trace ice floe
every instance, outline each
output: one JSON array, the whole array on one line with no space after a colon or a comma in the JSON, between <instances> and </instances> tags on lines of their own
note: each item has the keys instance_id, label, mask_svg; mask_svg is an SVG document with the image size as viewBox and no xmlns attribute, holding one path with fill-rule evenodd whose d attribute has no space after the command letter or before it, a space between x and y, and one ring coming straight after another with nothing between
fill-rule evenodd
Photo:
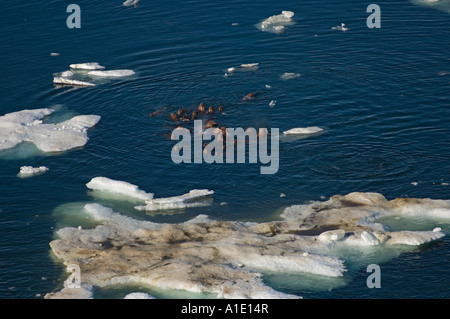
<instances>
[{"instance_id":1,"label":"ice floe","mask_svg":"<svg viewBox=\"0 0 450 319\"><path fill-rule=\"evenodd\" d=\"M130 293L125 296L124 299L154 299L156 298L147 293L139 292L133 292L135 293Z\"/></svg>"},{"instance_id":2,"label":"ice floe","mask_svg":"<svg viewBox=\"0 0 450 319\"><path fill-rule=\"evenodd\" d=\"M409 1L416 5L428 7L442 11L450 14L450 0L411 0Z\"/></svg>"},{"instance_id":3,"label":"ice floe","mask_svg":"<svg viewBox=\"0 0 450 319\"><path fill-rule=\"evenodd\" d=\"M106 68L97 62L88 62L88 63L70 64L70 68L74 70L102 70Z\"/></svg>"},{"instance_id":4,"label":"ice floe","mask_svg":"<svg viewBox=\"0 0 450 319\"><path fill-rule=\"evenodd\" d=\"M248 63L246 64L241 64L241 67L244 68L255 68L259 66L259 63Z\"/></svg>"},{"instance_id":5,"label":"ice floe","mask_svg":"<svg viewBox=\"0 0 450 319\"><path fill-rule=\"evenodd\" d=\"M122 69L121 70L117 70L99 71L92 71L88 72L88 76L103 77L115 78L118 77L125 77L130 76L135 74L134 70Z\"/></svg>"},{"instance_id":6,"label":"ice floe","mask_svg":"<svg viewBox=\"0 0 450 319\"><path fill-rule=\"evenodd\" d=\"M138 186L131 184L127 182L114 180L104 177L95 177L88 183L85 185L90 189L100 191L113 193L122 195L138 199L144 201L153 198L154 194L152 193L148 193L142 190L140 190Z\"/></svg>"},{"instance_id":7,"label":"ice floe","mask_svg":"<svg viewBox=\"0 0 450 319\"><path fill-rule=\"evenodd\" d=\"M96 84L89 82L71 79L66 77L54 77L53 82L55 84L63 85L78 86L95 86Z\"/></svg>"},{"instance_id":8,"label":"ice floe","mask_svg":"<svg viewBox=\"0 0 450 319\"><path fill-rule=\"evenodd\" d=\"M139 3L140 0L126 0L123 4L123 6L133 6L137 7Z\"/></svg>"},{"instance_id":9,"label":"ice floe","mask_svg":"<svg viewBox=\"0 0 450 319\"><path fill-rule=\"evenodd\" d=\"M180 289L196 293L214 293L219 298L300 298L298 296L274 290L263 280L265 272L278 273L307 273L332 278L343 277L347 269L345 251L357 252L377 248L377 255L403 247L416 246L441 239L445 235L440 228L422 231L393 231L376 221L383 217L421 214L428 217L450 218L450 200L402 198L387 200L382 194L357 192L344 195L336 195L324 201L291 206L285 209L280 220L259 223L251 222L217 221L209 219L207 215L200 215L186 222L177 224L162 224L134 219L120 214L99 204L86 204L83 209L100 223L92 229L79 229L75 227L65 227L58 230L55 238L50 244L53 253L67 265L79 264L82 275L82 287L103 287L120 284L145 284L164 289ZM63 297L65 288L59 292L47 294L46 298Z\"/></svg>"},{"instance_id":10,"label":"ice floe","mask_svg":"<svg viewBox=\"0 0 450 319\"><path fill-rule=\"evenodd\" d=\"M54 76L53 83L59 85L80 86L78 87L89 86L94 86L98 84L103 83L108 79L113 79L117 78L128 77L136 74L135 71L127 69L105 70L105 67L96 62L89 62L91 63L70 64L70 70L59 73L55 73Z\"/></svg>"},{"instance_id":11,"label":"ice floe","mask_svg":"<svg viewBox=\"0 0 450 319\"><path fill-rule=\"evenodd\" d=\"M202 206L209 203L209 201L200 201L209 197L214 194L214 191L205 189L195 189L187 193L182 195L164 198L148 199L145 206L136 206L136 209L149 211L164 210L185 208L189 207Z\"/></svg>"},{"instance_id":12,"label":"ice floe","mask_svg":"<svg viewBox=\"0 0 450 319\"><path fill-rule=\"evenodd\" d=\"M281 79L286 80L293 79L301 76L301 74L297 73L291 73L287 72L283 74L280 77Z\"/></svg>"},{"instance_id":13,"label":"ice floe","mask_svg":"<svg viewBox=\"0 0 450 319\"><path fill-rule=\"evenodd\" d=\"M48 171L50 169L47 167L43 166L37 167L27 166L23 166L20 168L20 172L18 174L19 177L30 177L36 175L42 174Z\"/></svg>"},{"instance_id":14,"label":"ice floe","mask_svg":"<svg viewBox=\"0 0 450 319\"><path fill-rule=\"evenodd\" d=\"M84 146L88 141L88 130L97 124L100 120L100 116L94 115L84 115L76 116L66 121L55 124L46 124L41 120L55 111L53 109L43 108L44 109L24 110L7 114L0 117L0 151L12 148L23 142L30 142L35 144L38 149L44 152L61 152Z\"/></svg>"},{"instance_id":15,"label":"ice floe","mask_svg":"<svg viewBox=\"0 0 450 319\"><path fill-rule=\"evenodd\" d=\"M315 126L311 127L305 127L293 128L289 130L283 132L283 134L288 135L310 135L319 133L323 132L323 129L319 127Z\"/></svg>"},{"instance_id":16,"label":"ice floe","mask_svg":"<svg viewBox=\"0 0 450 319\"><path fill-rule=\"evenodd\" d=\"M331 28L333 30L339 30L344 32L348 31L348 28L344 26L346 25L343 23L342 22L340 26L336 26Z\"/></svg>"},{"instance_id":17,"label":"ice floe","mask_svg":"<svg viewBox=\"0 0 450 319\"><path fill-rule=\"evenodd\" d=\"M295 14L291 11L282 11L282 13L278 15L275 15L271 16L263 21L259 24L256 26L259 28L263 31L265 31L275 33L281 33L285 30L285 26L288 26L293 24L293 19L292 19Z\"/></svg>"}]
</instances>

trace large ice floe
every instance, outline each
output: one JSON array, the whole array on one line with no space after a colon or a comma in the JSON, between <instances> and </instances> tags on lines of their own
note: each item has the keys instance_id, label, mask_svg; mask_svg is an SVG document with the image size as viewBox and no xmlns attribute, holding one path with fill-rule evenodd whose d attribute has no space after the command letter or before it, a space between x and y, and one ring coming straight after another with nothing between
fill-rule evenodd
<instances>
[{"instance_id":1,"label":"large ice floe","mask_svg":"<svg viewBox=\"0 0 450 319\"><path fill-rule=\"evenodd\" d=\"M94 115L84 115L76 116L66 121L54 124L46 124L41 120L55 111L46 107L41 109L24 110L7 114L0 117L0 151L12 148L23 142L30 142L35 144L38 149L44 152L62 152L84 146L88 141L88 130L97 124L100 120L100 116Z\"/></svg>"},{"instance_id":2,"label":"large ice floe","mask_svg":"<svg viewBox=\"0 0 450 319\"><path fill-rule=\"evenodd\" d=\"M294 12L290 11L282 11L282 13L277 15L270 16L270 17L257 24L257 27L261 30L267 32L278 33L282 33L285 31L285 27L294 24L293 20Z\"/></svg>"},{"instance_id":3,"label":"large ice floe","mask_svg":"<svg viewBox=\"0 0 450 319\"><path fill-rule=\"evenodd\" d=\"M446 234L439 228L423 231L393 231L377 221L383 217L420 215L431 218L440 218L450 220L450 200L440 200L404 198L388 200L380 193L356 193L345 195L336 195L325 201L292 206L285 209L279 220L259 223L253 222L216 221L203 214L181 224L164 224L143 220L137 220L96 203L85 204L82 213L89 215L99 223L91 229L68 227L59 229L50 245L55 256L64 262L65 266L79 265L81 274L81 287L104 287L120 284L131 284L148 285L156 288L184 290L194 293L213 293L219 298L301 298L299 296L278 291L268 285L263 279L265 273L301 273L330 278L343 277L349 267L344 255L338 255L342 249L357 251L372 247L385 251L399 247L414 247L442 238ZM47 294L45 298L75 298L73 288L64 287L59 291ZM81 298L91 295L83 288Z\"/></svg>"}]
</instances>

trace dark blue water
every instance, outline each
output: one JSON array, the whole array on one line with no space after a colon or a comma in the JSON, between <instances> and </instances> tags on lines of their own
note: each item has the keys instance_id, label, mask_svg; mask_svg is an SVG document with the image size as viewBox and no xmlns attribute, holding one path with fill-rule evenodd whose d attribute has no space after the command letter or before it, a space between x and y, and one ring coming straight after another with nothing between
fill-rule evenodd
<instances>
[{"instance_id":1,"label":"dark blue water","mask_svg":"<svg viewBox=\"0 0 450 319\"><path fill-rule=\"evenodd\" d=\"M65 275L63 266L51 256L49 244L61 222L55 212L63 204L92 201L85 185L92 177L103 176L132 183L160 197L184 194L195 187L215 190L214 206L191 209L172 215L147 215L109 203L125 214L158 222L181 222L200 214L208 214L211 218L231 220L269 220L287 206L354 191L381 192L389 199L406 196L450 199L450 187L441 183L450 181L449 119L450 115L450 14L404 1L377 1L382 11L381 29L368 29L366 8L371 2L349 1L259 1L255 3L244 1L142 1L138 8L122 6L122 1L80 1L76 3L81 7L81 29L67 29L67 4L60 1L33 2L9 1L0 12L0 68L2 78L0 88L0 114L34 108L55 107L58 111L47 120L53 121L81 114L96 114L102 117L100 124L89 132L90 140L84 148L55 156L48 156L23 147L0 154L0 298L36 298L56 289ZM325 128L324 134L306 139L280 141L280 170L274 175L260 175L260 164L173 164L170 155L174 143L167 138L173 128L166 112L150 119L149 114L163 107L170 111L200 104L224 105L225 114L217 115L217 121L229 127L279 128L281 132L294 127L317 126ZM384 263L382 289L367 289L365 269L356 269L346 283L336 288L313 291L274 280L276 288L314 298L448 298L450 240L446 239L400 255ZM93 88L54 88L52 73L68 70L69 63L98 62L110 69L133 69L138 74L135 78L112 81ZM259 31L254 24L282 10L295 11L295 23L279 35ZM16 175L22 165L47 166L51 171L29 179L19 179ZM239 72L227 78L223 77L228 67L257 62L258 71ZM241 103L244 94L261 90L261 94L251 103ZM283 82L279 76L286 72L300 73L301 77ZM330 29L342 22L350 29L346 33ZM440 225L448 235L448 224L441 221ZM276 106L268 107L271 100L277 100Z\"/></svg>"}]
</instances>

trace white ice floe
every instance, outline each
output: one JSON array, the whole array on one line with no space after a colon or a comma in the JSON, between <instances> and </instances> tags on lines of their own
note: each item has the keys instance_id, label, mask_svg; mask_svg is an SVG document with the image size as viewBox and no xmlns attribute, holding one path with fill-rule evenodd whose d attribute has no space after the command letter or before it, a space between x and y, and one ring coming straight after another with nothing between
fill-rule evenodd
<instances>
[{"instance_id":1,"label":"white ice floe","mask_svg":"<svg viewBox=\"0 0 450 319\"><path fill-rule=\"evenodd\" d=\"M348 31L348 28L344 26L346 25L343 23L342 22L340 26L336 26L331 28L333 30L339 30L344 32Z\"/></svg>"},{"instance_id":2,"label":"white ice floe","mask_svg":"<svg viewBox=\"0 0 450 319\"><path fill-rule=\"evenodd\" d=\"M135 293L130 293L125 296L124 299L154 299L156 298L147 293L139 292L133 292Z\"/></svg>"},{"instance_id":3,"label":"white ice floe","mask_svg":"<svg viewBox=\"0 0 450 319\"><path fill-rule=\"evenodd\" d=\"M244 68L257 68L259 65L259 63L248 63L246 64L241 64L241 67Z\"/></svg>"},{"instance_id":4,"label":"white ice floe","mask_svg":"<svg viewBox=\"0 0 450 319\"><path fill-rule=\"evenodd\" d=\"M231 67L227 69L228 73L234 73L236 69L234 68L236 67Z\"/></svg>"},{"instance_id":5,"label":"white ice floe","mask_svg":"<svg viewBox=\"0 0 450 319\"><path fill-rule=\"evenodd\" d=\"M297 73L291 73L287 72L283 74L280 77L281 79L286 80L293 79L301 76L301 74Z\"/></svg>"},{"instance_id":6,"label":"white ice floe","mask_svg":"<svg viewBox=\"0 0 450 319\"><path fill-rule=\"evenodd\" d=\"M154 194L152 193L148 193L142 190L140 190L138 186L131 184L127 182L114 180L104 177L95 177L88 183L86 185L89 189L118 194L138 199L144 201L153 198Z\"/></svg>"},{"instance_id":7,"label":"white ice floe","mask_svg":"<svg viewBox=\"0 0 450 319\"><path fill-rule=\"evenodd\" d=\"M123 6L133 6L137 7L139 3L140 0L126 0L123 4Z\"/></svg>"},{"instance_id":8,"label":"white ice floe","mask_svg":"<svg viewBox=\"0 0 450 319\"><path fill-rule=\"evenodd\" d=\"M303 127L297 128L293 128L289 130L282 132L286 135L310 135L319 133L323 131L323 129L319 127L315 126L311 127L307 127L301 128Z\"/></svg>"},{"instance_id":9,"label":"white ice floe","mask_svg":"<svg viewBox=\"0 0 450 319\"><path fill-rule=\"evenodd\" d=\"M68 70L69 71L65 71L61 73L61 77L68 78L68 77L72 77L74 74L72 71Z\"/></svg>"},{"instance_id":10,"label":"white ice floe","mask_svg":"<svg viewBox=\"0 0 450 319\"><path fill-rule=\"evenodd\" d=\"M195 189L183 195L164 198L159 198L146 200L146 206L136 206L135 208L138 210L143 210L150 211L161 210L176 209L199 206L203 206L205 203L199 200L204 199L214 194L214 191L205 189Z\"/></svg>"},{"instance_id":11,"label":"white ice floe","mask_svg":"<svg viewBox=\"0 0 450 319\"><path fill-rule=\"evenodd\" d=\"M274 107L275 106L277 101L275 100L271 100L271 102L269 104L270 107Z\"/></svg>"},{"instance_id":12,"label":"white ice floe","mask_svg":"<svg viewBox=\"0 0 450 319\"><path fill-rule=\"evenodd\" d=\"M132 70L124 69L120 70L116 70L100 71L92 71L88 72L88 76L103 77L110 78L125 77L130 76L135 74L136 73Z\"/></svg>"},{"instance_id":13,"label":"white ice floe","mask_svg":"<svg viewBox=\"0 0 450 319\"><path fill-rule=\"evenodd\" d=\"M96 62L89 62L89 63L71 64L70 63L70 68L76 70L101 70L105 69L105 67Z\"/></svg>"},{"instance_id":14,"label":"white ice floe","mask_svg":"<svg viewBox=\"0 0 450 319\"><path fill-rule=\"evenodd\" d=\"M261 22L258 26L262 31L265 31L275 33L282 33L284 30L286 25L287 26L293 24L293 20L294 12L290 11L282 11L282 13L278 15L273 15Z\"/></svg>"},{"instance_id":15,"label":"white ice floe","mask_svg":"<svg viewBox=\"0 0 450 319\"><path fill-rule=\"evenodd\" d=\"M82 115L74 117L66 121L54 124L44 124L42 121L43 118L53 113L53 109L42 108L44 109L26 110L10 113L0 117L0 150L10 149L23 142L30 142L35 144L37 148L44 152L61 152L83 146L87 143L89 139L87 135L88 129L94 126L100 121L101 117L96 115Z\"/></svg>"},{"instance_id":16,"label":"white ice floe","mask_svg":"<svg viewBox=\"0 0 450 319\"><path fill-rule=\"evenodd\" d=\"M18 175L20 177L29 177L35 175L41 174L46 172L50 169L44 166L37 167L27 166L22 166Z\"/></svg>"},{"instance_id":17,"label":"white ice floe","mask_svg":"<svg viewBox=\"0 0 450 319\"><path fill-rule=\"evenodd\" d=\"M80 86L95 86L96 84L89 82L77 80L70 79L66 77L54 77L53 82L55 84L63 85Z\"/></svg>"}]
</instances>

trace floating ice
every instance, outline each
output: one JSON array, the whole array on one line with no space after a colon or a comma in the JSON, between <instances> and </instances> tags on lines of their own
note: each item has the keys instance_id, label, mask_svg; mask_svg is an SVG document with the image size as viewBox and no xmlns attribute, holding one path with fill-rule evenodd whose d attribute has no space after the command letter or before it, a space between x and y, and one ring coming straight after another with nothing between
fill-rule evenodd
<instances>
[{"instance_id":1,"label":"floating ice","mask_svg":"<svg viewBox=\"0 0 450 319\"><path fill-rule=\"evenodd\" d=\"M274 107L276 104L276 100L271 100L271 102L269 104L270 107Z\"/></svg>"},{"instance_id":2,"label":"floating ice","mask_svg":"<svg viewBox=\"0 0 450 319\"><path fill-rule=\"evenodd\" d=\"M84 81L70 79L65 77L54 77L53 82L55 84L65 85L78 86L95 86L96 84Z\"/></svg>"},{"instance_id":3,"label":"floating ice","mask_svg":"<svg viewBox=\"0 0 450 319\"><path fill-rule=\"evenodd\" d=\"M347 26L346 28L344 23L340 23L342 24L340 26L336 26L331 28L333 30L340 30L344 32L346 32L348 30Z\"/></svg>"},{"instance_id":4,"label":"floating ice","mask_svg":"<svg viewBox=\"0 0 450 319\"><path fill-rule=\"evenodd\" d=\"M121 77L125 77L130 76L135 74L136 73L132 70L124 69L120 70L116 70L100 71L92 71L88 72L89 77L90 76L103 77L114 78Z\"/></svg>"},{"instance_id":5,"label":"floating ice","mask_svg":"<svg viewBox=\"0 0 450 319\"><path fill-rule=\"evenodd\" d=\"M450 14L450 0L410 0L413 4L423 6L430 7Z\"/></svg>"},{"instance_id":6,"label":"floating ice","mask_svg":"<svg viewBox=\"0 0 450 319\"><path fill-rule=\"evenodd\" d=\"M10 149L23 142L33 142L39 150L46 152L61 152L83 146L87 143L89 139L87 135L88 129L96 125L100 121L100 116L94 115L84 115L73 117L72 119L56 124L43 124L42 119L47 116L53 113L54 109L45 109L24 110L0 116L0 150Z\"/></svg>"},{"instance_id":7,"label":"floating ice","mask_svg":"<svg viewBox=\"0 0 450 319\"><path fill-rule=\"evenodd\" d=\"M287 72L282 75L281 74L281 79L286 80L287 80L299 77L302 75L298 73L289 73Z\"/></svg>"},{"instance_id":8,"label":"floating ice","mask_svg":"<svg viewBox=\"0 0 450 319\"><path fill-rule=\"evenodd\" d=\"M71 64L70 67L71 69L78 70L101 70L105 69L105 67L96 62L89 62L89 63Z\"/></svg>"},{"instance_id":9,"label":"floating ice","mask_svg":"<svg viewBox=\"0 0 450 319\"><path fill-rule=\"evenodd\" d=\"M123 6L133 6L137 7L140 0L126 0L123 4Z\"/></svg>"},{"instance_id":10,"label":"floating ice","mask_svg":"<svg viewBox=\"0 0 450 319\"><path fill-rule=\"evenodd\" d=\"M65 71L61 73L61 77L67 78L73 76L74 74L72 71L68 70L69 71Z\"/></svg>"},{"instance_id":11,"label":"floating ice","mask_svg":"<svg viewBox=\"0 0 450 319\"><path fill-rule=\"evenodd\" d=\"M292 17L294 16L294 12L290 11L282 11L282 13L278 15L274 15L268 18L261 22L258 26L263 31L271 32L276 33L280 33L284 31L286 25L287 26L293 24L293 20Z\"/></svg>"},{"instance_id":12,"label":"floating ice","mask_svg":"<svg viewBox=\"0 0 450 319\"><path fill-rule=\"evenodd\" d=\"M155 299L154 297L149 294L141 292L133 292L135 293L130 293L125 296L124 299Z\"/></svg>"},{"instance_id":13,"label":"floating ice","mask_svg":"<svg viewBox=\"0 0 450 319\"><path fill-rule=\"evenodd\" d=\"M95 177L88 183L86 185L89 189L107 192L119 194L138 199L144 201L153 198L154 193L147 193L144 191L139 189L138 186L131 184L127 182L113 180L105 177Z\"/></svg>"},{"instance_id":14,"label":"floating ice","mask_svg":"<svg viewBox=\"0 0 450 319\"><path fill-rule=\"evenodd\" d=\"M146 200L146 206L137 206L136 209L141 210L151 211L160 210L177 209L196 206L202 206L204 203L197 201L214 194L214 191L205 189L195 189L183 195L164 198L150 199Z\"/></svg>"},{"instance_id":15,"label":"floating ice","mask_svg":"<svg viewBox=\"0 0 450 319\"><path fill-rule=\"evenodd\" d=\"M26 166L22 166L18 175L20 177L29 177L35 175L41 174L47 172L49 169L47 167L43 166L38 167Z\"/></svg>"},{"instance_id":16,"label":"floating ice","mask_svg":"<svg viewBox=\"0 0 450 319\"><path fill-rule=\"evenodd\" d=\"M258 68L259 64L260 63L249 63L247 64L241 64L241 67L244 68L248 68L253 69Z\"/></svg>"},{"instance_id":17,"label":"floating ice","mask_svg":"<svg viewBox=\"0 0 450 319\"><path fill-rule=\"evenodd\" d=\"M311 127L299 128L295 128L282 132L286 135L307 135L316 134L322 132L323 130L322 128L315 126Z\"/></svg>"},{"instance_id":18,"label":"floating ice","mask_svg":"<svg viewBox=\"0 0 450 319\"><path fill-rule=\"evenodd\" d=\"M205 292L216 294L220 298L299 298L294 295L282 293L273 289L266 284L260 271L296 273L309 273L329 277L342 277L346 269L345 251L357 252L377 248L377 255L402 247L415 246L440 239L445 235L439 227L429 231L390 231L376 223L377 218L388 216L404 216L410 212L421 212L425 217L434 216L438 210L440 215L450 219L450 200L400 198L389 201L379 193L351 193L345 196L337 195L326 201L288 207L281 216L283 220L259 223L251 222L215 221L202 214L188 222L177 224L161 224L137 220L120 214L98 204L87 204L84 209L101 224L92 229L62 228L57 233L58 237L50 243L53 253L67 264L79 264L82 275L82 285L102 287L118 284L137 283L146 284L165 289L180 289L197 293ZM46 298L62 297L60 293L46 295Z\"/></svg>"}]
</instances>

